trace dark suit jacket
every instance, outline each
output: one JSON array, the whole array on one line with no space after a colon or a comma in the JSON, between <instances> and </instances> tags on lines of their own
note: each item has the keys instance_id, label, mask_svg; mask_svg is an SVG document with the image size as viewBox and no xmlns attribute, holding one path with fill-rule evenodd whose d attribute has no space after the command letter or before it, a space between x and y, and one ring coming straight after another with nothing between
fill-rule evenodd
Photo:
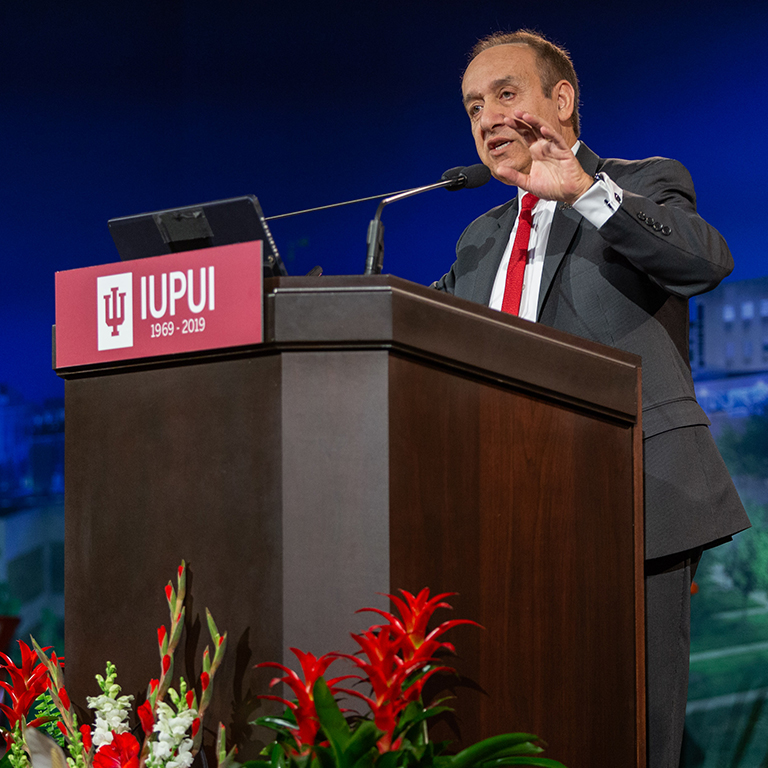
<instances>
[{"instance_id":1,"label":"dark suit jacket","mask_svg":"<svg viewBox=\"0 0 768 768\"><path fill-rule=\"evenodd\" d=\"M623 202L615 214L598 230L570 207L559 204L549 234L538 307L538 322L642 356L646 531L646 558L657 557L713 544L750 525L709 431L709 421L696 401L688 357L688 297L713 289L732 270L733 262L725 240L696 213L695 194L689 173L679 162L661 157L635 161L599 158L582 143L577 156L588 175L603 171L623 190ZM487 306L494 280L517 215L517 197L471 222L458 241L456 262L435 287Z\"/></svg>"}]
</instances>

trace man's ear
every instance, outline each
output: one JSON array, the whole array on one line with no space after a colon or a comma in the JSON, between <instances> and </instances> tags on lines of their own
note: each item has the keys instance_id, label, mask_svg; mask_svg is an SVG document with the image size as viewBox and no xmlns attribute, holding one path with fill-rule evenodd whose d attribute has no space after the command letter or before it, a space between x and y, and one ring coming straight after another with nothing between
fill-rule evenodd
<instances>
[{"instance_id":1,"label":"man's ear","mask_svg":"<svg viewBox=\"0 0 768 768\"><path fill-rule=\"evenodd\" d=\"M559 119L561 123L570 123L575 107L575 93L572 84L566 80L560 80L553 89L552 97L556 104Z\"/></svg>"}]
</instances>

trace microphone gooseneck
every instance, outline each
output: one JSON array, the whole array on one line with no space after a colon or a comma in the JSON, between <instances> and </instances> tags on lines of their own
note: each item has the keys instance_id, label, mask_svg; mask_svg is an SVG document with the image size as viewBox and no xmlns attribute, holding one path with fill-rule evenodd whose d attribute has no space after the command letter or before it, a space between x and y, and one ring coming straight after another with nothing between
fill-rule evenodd
<instances>
[{"instance_id":1,"label":"microphone gooseneck","mask_svg":"<svg viewBox=\"0 0 768 768\"><path fill-rule=\"evenodd\" d=\"M483 185L491 178L491 171L482 163L466 167L460 166L447 170L442 176L440 181L432 184L407 190L388 196L381 200L374 217L369 224L367 236L367 253L365 275L380 274L382 269L383 261L383 232L384 228L381 222L381 215L384 207L390 203L438 188L443 188L453 191L466 188L475 188Z\"/></svg>"}]
</instances>

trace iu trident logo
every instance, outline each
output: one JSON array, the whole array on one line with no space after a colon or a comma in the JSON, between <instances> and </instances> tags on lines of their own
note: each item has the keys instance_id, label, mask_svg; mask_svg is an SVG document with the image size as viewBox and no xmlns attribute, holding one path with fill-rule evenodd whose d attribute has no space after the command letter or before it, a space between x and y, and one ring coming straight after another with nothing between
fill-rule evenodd
<instances>
[{"instance_id":1,"label":"iu trident logo","mask_svg":"<svg viewBox=\"0 0 768 768\"><path fill-rule=\"evenodd\" d=\"M119 335L119 327L125 322L125 292L119 292L118 286L113 286L110 293L104 294L106 322L112 329L111 335L115 336Z\"/></svg>"},{"instance_id":2,"label":"iu trident logo","mask_svg":"<svg viewBox=\"0 0 768 768\"><path fill-rule=\"evenodd\" d=\"M133 317L132 272L112 275L97 278L98 350L105 350L133 347Z\"/></svg>"}]
</instances>

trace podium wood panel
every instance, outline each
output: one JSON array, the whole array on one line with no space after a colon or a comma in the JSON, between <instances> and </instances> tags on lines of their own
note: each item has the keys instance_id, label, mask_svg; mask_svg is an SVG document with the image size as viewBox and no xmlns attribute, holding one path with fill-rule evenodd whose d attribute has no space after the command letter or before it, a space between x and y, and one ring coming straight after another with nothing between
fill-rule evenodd
<instances>
[{"instance_id":1,"label":"podium wood panel","mask_svg":"<svg viewBox=\"0 0 768 768\"><path fill-rule=\"evenodd\" d=\"M462 743L509 730L530 730L549 741L547 754L574 768L603 764L644 766L641 460L638 359L392 278L301 278L267 281L264 346L63 372L66 379L66 643L68 688L75 701L95 693L94 677L108 659L116 663L124 691L138 695L159 670L154 630L168 618L162 589L183 556L191 564L186 645L177 652L177 669L189 679L199 674L207 605L230 638L209 725L222 718L238 743L256 739L240 759L256 756L260 736L246 723L275 707L254 697L265 692L271 672L251 670L255 662L273 660L292 665L291 645L314 652L356 649L348 634L370 624L370 615L353 614L361 606L389 607L381 595L399 588L454 592L455 616L479 621L486 628L459 627L451 633L460 653L457 718L435 730L458 733Z\"/></svg>"}]
</instances>

